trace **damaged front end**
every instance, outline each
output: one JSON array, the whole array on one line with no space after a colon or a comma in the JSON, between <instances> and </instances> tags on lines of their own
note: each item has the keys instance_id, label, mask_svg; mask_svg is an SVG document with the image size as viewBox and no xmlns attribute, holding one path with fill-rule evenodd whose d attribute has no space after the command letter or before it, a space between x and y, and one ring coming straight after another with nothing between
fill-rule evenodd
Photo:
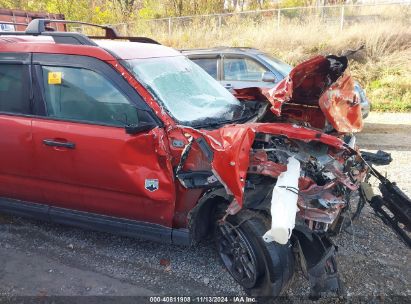
<instances>
[{"instance_id":1,"label":"damaged front end","mask_svg":"<svg viewBox=\"0 0 411 304\"><path fill-rule=\"evenodd\" d=\"M329 236L340 232L352 197L359 188L367 170L356 154L347 150L329 146L322 143L313 141L307 142L287 138L283 136L276 136L265 134L259 134L256 138L251 156L250 172L258 172L263 175L277 178L273 191L268 191L264 200L257 206L255 199L251 202L245 200L244 205L252 204L254 208L266 210L271 207L272 228L265 235L265 241L275 241L282 244L286 244L288 240L284 235L288 235L297 250L300 262L304 271L310 282L312 297L319 297L322 293L331 291L341 293L343 288L338 277L335 255L337 250ZM289 165L296 161L298 162L299 174L292 173ZM280 165L283 171L278 175ZM266 168L274 168L278 169L269 171ZM293 197L295 197L295 210L293 204ZM294 211L294 217L290 216Z\"/></svg>"},{"instance_id":2,"label":"damaged front end","mask_svg":"<svg viewBox=\"0 0 411 304\"><path fill-rule=\"evenodd\" d=\"M329 233L338 233L345 213L348 209L351 195L358 190L364 178L366 170L363 163L354 150L348 148L346 144L337 137L325 134L312 129L290 124L256 124L231 125L215 130L197 130L185 127L180 130L187 139L176 172L176 177L185 188L192 189L199 188L212 189L223 189L230 203L226 210L226 215L233 215L244 209L261 212L271 219L271 229L263 236L266 242L274 241L280 244L293 243L306 270L312 286L313 295L332 290L337 292L341 290L334 255L337 249L329 239ZM294 162L293 176L290 178L290 162ZM198 159L200 153L202 158Z\"/></svg>"},{"instance_id":3,"label":"damaged front end","mask_svg":"<svg viewBox=\"0 0 411 304\"><path fill-rule=\"evenodd\" d=\"M376 172L364 159L355 146L355 138L352 133L361 131L363 125L360 105L354 94L353 82L347 71L347 57L327 56L318 56L297 66L289 76L272 89L249 88L236 91L236 96L257 113L255 120L260 122L224 126L218 129L196 129L188 127L176 126L168 130L174 156L175 177L185 189L203 189L203 197L188 215L188 225L195 239L206 233L208 224L204 218L212 214L213 207L205 207L208 200L217 205L221 197L227 204L218 222L224 224L227 218L247 210L269 219L271 227L260 237L268 244L292 245L303 269L310 282L313 298L327 292L342 292L335 257L337 249L329 237L340 232L347 219L351 220L350 205L354 198L362 197L358 206L363 206L366 189L366 180L370 172ZM384 188L391 194L383 196L385 203L394 214L402 214L401 221L409 220L409 209L404 213L397 210L402 196L379 176ZM393 226L398 226L398 218L385 216L378 198L371 195L368 200L377 213ZM271 103L271 114L265 111ZM263 101L263 108L258 104L258 100Z\"/></svg>"}]
</instances>

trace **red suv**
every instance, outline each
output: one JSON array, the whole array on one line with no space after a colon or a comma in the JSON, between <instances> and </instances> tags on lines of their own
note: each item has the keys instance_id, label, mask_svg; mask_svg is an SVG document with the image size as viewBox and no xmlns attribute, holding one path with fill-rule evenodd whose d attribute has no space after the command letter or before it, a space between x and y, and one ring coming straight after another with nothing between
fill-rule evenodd
<instances>
[{"instance_id":1,"label":"red suv","mask_svg":"<svg viewBox=\"0 0 411 304\"><path fill-rule=\"evenodd\" d=\"M295 258L300 259L310 280L313 293L340 289L334 255L335 248L327 236L339 231L350 194L356 192L364 176L364 166L353 149L338 138L316 130L289 123L256 123L256 114L242 104L208 74L176 50L160 45L148 38L118 37L112 29L106 27L106 36L93 40L81 34L47 31L48 20L33 20L25 32L1 33L0 42L0 211L66 224L170 243L192 245L207 237L214 237L222 261L234 278L253 296L278 295L288 284L294 272ZM114 41L118 38L132 42Z\"/></svg>"}]
</instances>

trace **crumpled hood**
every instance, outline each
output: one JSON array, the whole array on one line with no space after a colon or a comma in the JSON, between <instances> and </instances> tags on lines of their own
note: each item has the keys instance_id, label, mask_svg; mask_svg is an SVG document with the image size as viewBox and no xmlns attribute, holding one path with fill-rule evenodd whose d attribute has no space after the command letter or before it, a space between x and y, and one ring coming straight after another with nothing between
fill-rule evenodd
<instances>
[{"instance_id":1,"label":"crumpled hood","mask_svg":"<svg viewBox=\"0 0 411 304\"><path fill-rule=\"evenodd\" d=\"M282 108L285 104L294 104L308 106L318 106L334 129L341 133L358 132L362 130L363 125L360 102L357 97L354 90L354 83L347 69L348 63L347 57L344 56L340 57L331 55L329 56L317 56L298 65L292 70L288 76L271 89L249 88L242 90L236 90L235 94L237 98L245 100L252 96L259 99L262 97L268 100L271 105L271 110L276 116L281 116Z\"/></svg>"}]
</instances>

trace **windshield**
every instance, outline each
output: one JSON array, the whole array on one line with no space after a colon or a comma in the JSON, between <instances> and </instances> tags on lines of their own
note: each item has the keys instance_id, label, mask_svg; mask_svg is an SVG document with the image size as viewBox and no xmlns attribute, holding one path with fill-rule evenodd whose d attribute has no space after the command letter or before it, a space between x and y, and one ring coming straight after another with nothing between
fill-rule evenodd
<instances>
[{"instance_id":1,"label":"windshield","mask_svg":"<svg viewBox=\"0 0 411 304\"><path fill-rule=\"evenodd\" d=\"M261 54L257 56L271 66L277 71L284 77L288 75L291 72L292 68L293 67L277 59L266 54Z\"/></svg>"},{"instance_id":2,"label":"windshield","mask_svg":"<svg viewBox=\"0 0 411 304\"><path fill-rule=\"evenodd\" d=\"M165 57L142 59L125 60L126 66L135 76L136 78L152 92L167 110L179 123L195 127L199 125L215 124L221 122L230 121L238 119L243 115L244 108L234 96L196 64L188 59L184 56L178 56L174 57Z\"/></svg>"}]
</instances>

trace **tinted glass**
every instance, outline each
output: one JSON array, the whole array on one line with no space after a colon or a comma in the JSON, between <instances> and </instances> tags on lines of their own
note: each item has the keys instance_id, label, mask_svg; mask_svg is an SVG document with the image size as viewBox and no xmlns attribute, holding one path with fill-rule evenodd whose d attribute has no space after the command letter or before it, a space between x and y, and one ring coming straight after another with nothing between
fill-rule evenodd
<instances>
[{"instance_id":1,"label":"tinted glass","mask_svg":"<svg viewBox=\"0 0 411 304\"><path fill-rule=\"evenodd\" d=\"M26 114L30 114L29 86L28 66L20 65L0 64L0 111L4 112Z\"/></svg>"},{"instance_id":2,"label":"tinted glass","mask_svg":"<svg viewBox=\"0 0 411 304\"><path fill-rule=\"evenodd\" d=\"M251 59L247 58L224 58L224 80L247 81L262 81L264 73L268 71L267 69L255 61Z\"/></svg>"},{"instance_id":3,"label":"tinted glass","mask_svg":"<svg viewBox=\"0 0 411 304\"><path fill-rule=\"evenodd\" d=\"M138 124L138 119L137 110L122 93L105 78L93 71L78 68L56 67L48 67L43 67L43 75L45 91L47 114L50 117L79 121L119 126L123 126L127 124Z\"/></svg>"},{"instance_id":4,"label":"tinted glass","mask_svg":"<svg viewBox=\"0 0 411 304\"><path fill-rule=\"evenodd\" d=\"M202 68L210 75L215 79L217 79L217 59L215 58L199 58L195 59L191 59Z\"/></svg>"}]
</instances>

